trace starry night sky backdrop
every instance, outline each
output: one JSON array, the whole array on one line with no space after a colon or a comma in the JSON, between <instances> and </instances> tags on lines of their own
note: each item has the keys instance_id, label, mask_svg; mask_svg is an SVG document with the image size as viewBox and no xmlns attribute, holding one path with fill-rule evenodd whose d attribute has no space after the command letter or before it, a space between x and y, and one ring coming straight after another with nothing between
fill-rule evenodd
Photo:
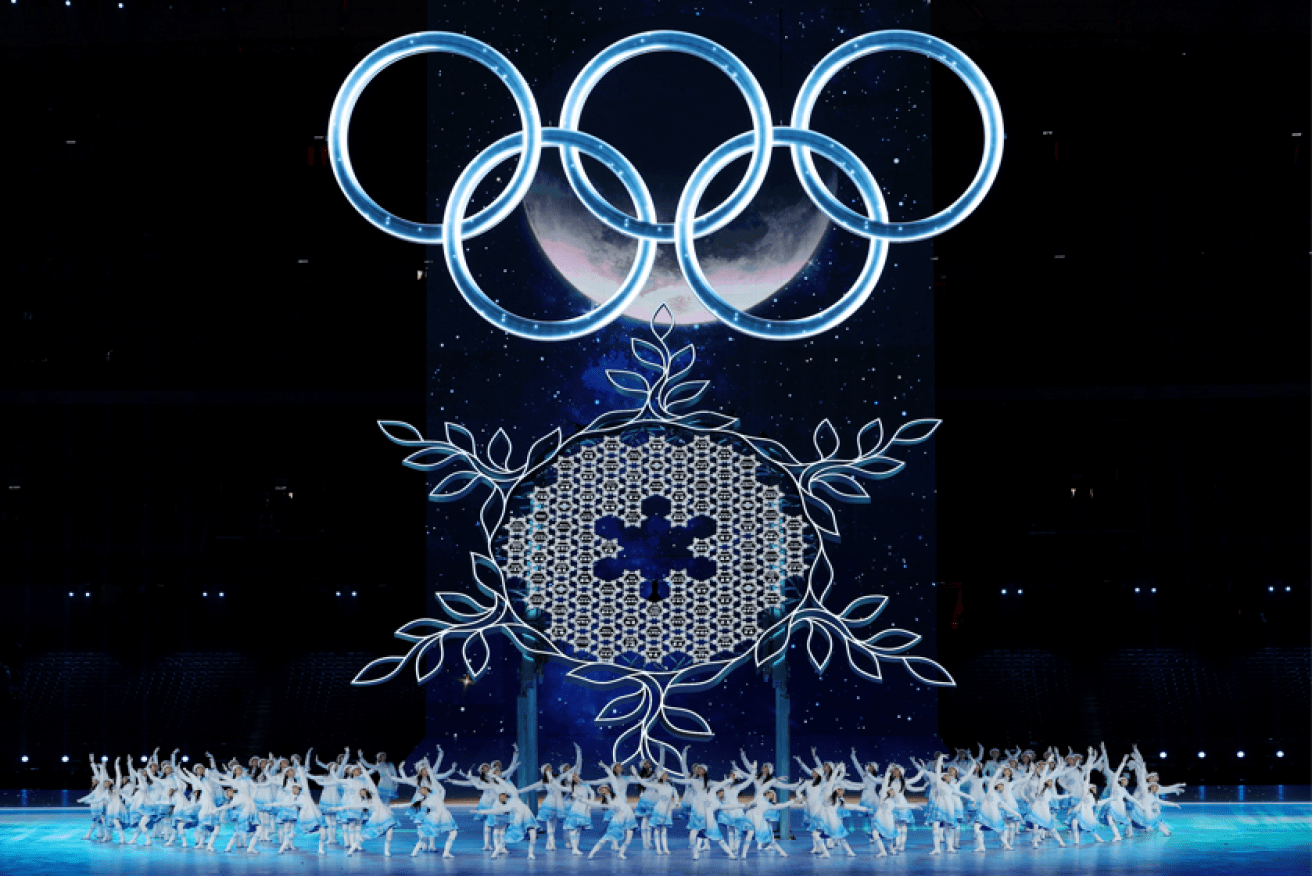
<instances>
[{"instance_id":1,"label":"starry night sky backdrop","mask_svg":"<svg viewBox=\"0 0 1312 876\"><path fill-rule=\"evenodd\" d=\"M674 329L672 350L692 342L698 350L693 377L713 382L700 406L738 416L741 431L780 440L802 459L815 458L811 431L827 416L853 453L857 431L877 416L892 430L907 420L934 415L931 242L892 247L884 276L863 310L836 330L805 341L777 343L748 338L714 322ZM574 75L596 52L623 37L646 30L682 29L714 39L742 58L765 89L775 124L786 124L798 87L813 65L844 40L868 31L891 28L928 29L928 7L918 1L849 9L757 8L750 4L711 15L699 4L606 3L600 10L432 6L430 29L462 31L490 43L511 58L533 86L545 124L553 124ZM468 311L439 261L429 275L429 432L439 435L445 421L461 422L484 441L504 426L521 455L536 438L558 424L568 436L606 410L628 406L604 379L605 369L635 369L628 340L650 337L646 324L625 317L590 338L548 345L509 337ZM684 55L656 54L628 61L605 77L590 97L581 125L631 158L653 191L661 221L670 221L682 185L705 153L751 126L745 105L728 79L704 62ZM934 656L935 556L934 439L905 453L907 468L893 479L874 483L870 505L836 506L843 540L829 547L837 583L828 603L839 610L858 594L885 593L891 600L878 629L896 625L926 635L914 653ZM829 83L812 125L853 148L874 172L894 218L926 215L931 193L929 63L916 55L882 55L854 64ZM844 753L854 742L891 751L885 736L917 737L899 751L920 751L936 743L937 693L918 686L894 663L883 685L864 683L837 658L821 678L793 645L793 729L800 752L814 743ZM485 145L518 129L513 101L494 76L461 59L443 58L429 66L429 221L437 221L458 171ZM507 223L467 245L471 270L493 297L514 312L546 319L574 315L591 306L548 262L520 210ZM774 688L748 665L712 691L671 702L701 712L720 737L694 749L694 756L724 763L742 743L762 757L773 751ZM550 666L540 687L542 755L559 761L580 740L588 754L607 752L619 729L596 727L591 719L613 695L565 682L561 666ZM831 227L803 271L755 314L794 319L834 302L858 274L867 244ZM430 736L504 736L484 757L514 738L514 684L504 687L491 677L518 678L518 654L502 639L488 678L497 723L481 710L474 719L451 715L443 685L429 686ZM482 547L475 498L429 511L429 576L440 589L470 589L467 552ZM804 198L784 148L772 154L771 190L784 200ZM743 218L699 244L699 252L715 251L754 234L754 224ZM712 205L727 194L747 163L744 158L727 168L702 203ZM547 149L542 163L559 175L559 153ZM855 206L855 192L840 184L839 193ZM499 187L484 184L483 204Z\"/></svg>"},{"instance_id":2,"label":"starry night sky backdrop","mask_svg":"<svg viewBox=\"0 0 1312 876\"><path fill-rule=\"evenodd\" d=\"M1306 781L1312 668L1309 629L1309 397L1308 10L1305 4L1025 3L1018 0L718 5L289 3L278 0L25 0L0 6L0 70L11 83L0 159L7 170L0 346L0 785L80 787L85 751L139 754L158 745L219 754L351 745L401 756L427 735L463 763L509 752L518 677L507 642L485 679L466 687L454 665L423 689L403 680L364 690L347 685L360 666L395 649L398 624L432 612L434 588L469 588L468 551L480 548L475 501L438 507L375 421L462 422L484 440L504 425L518 447L557 425L569 432L615 401L601 370L628 365L626 321L589 340L547 346L507 339L476 318L453 292L438 253L382 235L356 215L333 181L323 137L336 88L362 56L394 37L439 26L471 33L507 53L530 79L549 125L578 66L616 38L650 26L692 29L733 48L759 76L778 124L814 61L855 32L894 25L925 28L963 49L987 73L1001 100L1009 137L996 187L971 219L929 244L895 247L874 299L840 330L805 344L764 344L706 325L676 331L699 345L697 375L714 381L703 402L804 453L814 424L828 415L847 441L868 418L942 417L946 423L866 505L838 508L844 541L830 547L840 587L891 596L886 620L924 634L961 686L925 692L894 668L881 687L793 662L795 745L891 750L878 734L939 732L946 743L1085 744L1166 752L1169 777L1191 781ZM458 170L486 144L515 130L510 97L472 62L438 57L395 64L366 90L353 123L352 152L366 188L396 214L436 219ZM980 123L965 88L949 74L915 58L867 58L830 84L814 125L855 149L873 169L895 215L921 215L959 193L978 165ZM632 157L666 211L698 159L748 122L739 96L720 75L692 58L652 56L631 61L601 82L582 124ZM583 309L535 238L562 232L548 210L537 229L519 213L467 249L480 280L517 313L559 317ZM812 312L846 287L864 245L830 229L804 272L765 311L779 317ZM544 758L566 755L563 736L587 735L594 760L612 739L589 723L601 700L548 673L542 688ZM709 695L715 729L767 752L771 687L745 669ZM775 281L807 254L797 220L770 225L770 210L698 246L708 256L752 253L767 231L794 246ZM787 153L777 149L761 203L801 211Z\"/></svg>"}]
</instances>

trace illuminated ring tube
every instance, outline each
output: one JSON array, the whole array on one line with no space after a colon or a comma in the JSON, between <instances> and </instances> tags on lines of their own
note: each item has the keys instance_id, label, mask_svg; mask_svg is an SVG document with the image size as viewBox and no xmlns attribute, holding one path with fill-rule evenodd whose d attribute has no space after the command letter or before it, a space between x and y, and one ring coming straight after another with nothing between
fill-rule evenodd
<instances>
[{"instance_id":1,"label":"illuminated ring tube","mask_svg":"<svg viewBox=\"0 0 1312 876\"><path fill-rule=\"evenodd\" d=\"M840 203L819 179L809 151L796 144L792 149L792 158L799 177L813 202L840 226L861 236L898 241L914 241L929 238L950 229L963 220L979 205L993 183L1001 162L1004 134L1000 107L990 84L975 64L958 49L935 37L911 31L889 30L859 36L836 48L816 66L800 89L795 104L791 123L793 128L808 129L813 108L823 88L836 73L851 62L877 52L895 50L915 52L943 63L965 83L980 109L984 128L983 152L979 168L971 184L953 204L933 216L910 222L886 223L882 216L875 219L864 217Z\"/></svg>"},{"instance_id":2,"label":"illuminated ring tube","mask_svg":"<svg viewBox=\"0 0 1312 876\"><path fill-rule=\"evenodd\" d=\"M839 301L815 315L795 320L771 320L752 316L728 304L714 291L697 261L690 221L706 188L718 173L731 162L753 148L751 134L743 134L718 147L696 169L686 185L679 201L675 222L675 244L678 261L685 278L702 304L719 319L740 332L767 340L793 340L812 336L841 324L864 303L878 281L886 260L888 242L872 237L866 261L857 280ZM872 219L883 220L887 215L882 193L870 172L852 152L837 141L817 132L779 126L774 131L776 145L785 145L817 152L838 166L858 188Z\"/></svg>"},{"instance_id":3,"label":"illuminated ring tube","mask_svg":"<svg viewBox=\"0 0 1312 876\"><path fill-rule=\"evenodd\" d=\"M534 320L513 314L491 300L480 288L468 270L463 247L464 212L471 196L481 181L501 162L523 151L523 134L514 134L494 143L476 157L456 181L444 212L442 242L447 266L460 293L475 311L491 324L511 334L533 340L553 341L574 339L593 333L616 319L636 298L649 276L656 258L656 242L640 239L636 259L626 279L611 299L582 316L560 321ZM654 205L641 177L629 161L609 144L585 133L544 127L541 140L544 145L579 149L606 165L626 187L641 220L651 222L656 218Z\"/></svg>"},{"instance_id":4,"label":"illuminated ring tube","mask_svg":"<svg viewBox=\"0 0 1312 876\"><path fill-rule=\"evenodd\" d=\"M582 111L587 98L604 75L624 61L647 53L667 51L689 54L709 62L726 73L743 94L753 121L753 154L747 170L738 186L724 202L695 221L693 237L700 238L723 227L741 214L762 185L770 162L773 133L766 96L751 71L734 55L713 41L691 34L675 31L651 31L621 40L600 53L580 72L570 87L562 107L560 128L578 131ZM608 203L591 184L574 148L562 148L562 162L571 187L588 210L610 228L629 237L667 243L675 239L674 224L633 219Z\"/></svg>"},{"instance_id":5,"label":"illuminated ring tube","mask_svg":"<svg viewBox=\"0 0 1312 876\"><path fill-rule=\"evenodd\" d=\"M387 66L412 55L431 52L449 53L470 59L486 67L507 85L517 105L527 142L527 150L503 192L484 210L465 221L461 234L467 238L481 234L501 222L523 199L534 177L540 159L542 128L535 100L527 82L509 60L485 43L460 34L441 32L425 32L402 37L385 44L364 58L347 77L337 95L331 113L327 138L333 171L344 194L361 215L379 229L400 239L423 244L437 244L443 241L443 226L404 220L381 207L362 188L351 164L348 146L348 132L352 113L364 87Z\"/></svg>"}]
</instances>

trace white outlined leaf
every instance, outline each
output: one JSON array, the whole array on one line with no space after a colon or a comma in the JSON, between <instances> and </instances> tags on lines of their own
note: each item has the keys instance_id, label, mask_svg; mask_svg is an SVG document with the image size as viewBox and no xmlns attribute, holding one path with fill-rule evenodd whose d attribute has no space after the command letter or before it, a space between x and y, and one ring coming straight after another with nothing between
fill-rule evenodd
<instances>
[{"instance_id":1,"label":"white outlined leaf","mask_svg":"<svg viewBox=\"0 0 1312 876\"><path fill-rule=\"evenodd\" d=\"M613 369L607 369L605 373L607 379L621 394L631 397L646 399L650 392L650 386L645 378L638 373L625 370Z\"/></svg>"},{"instance_id":2,"label":"white outlined leaf","mask_svg":"<svg viewBox=\"0 0 1312 876\"><path fill-rule=\"evenodd\" d=\"M441 482L429 495L430 500L441 502L454 501L464 497L474 490L484 479L482 475L475 471L466 470L455 472L445 477Z\"/></svg>"},{"instance_id":3,"label":"white outlined leaf","mask_svg":"<svg viewBox=\"0 0 1312 876\"><path fill-rule=\"evenodd\" d=\"M811 593L815 593L822 602L834 579L833 567L825 551L820 551L813 562L808 578L808 587Z\"/></svg>"},{"instance_id":4,"label":"white outlined leaf","mask_svg":"<svg viewBox=\"0 0 1312 876\"><path fill-rule=\"evenodd\" d=\"M638 690L615 697L602 708L594 719L595 723L606 725L610 725L629 722L645 711L650 695L645 685ZM610 713L617 710L617 714Z\"/></svg>"},{"instance_id":5,"label":"white outlined leaf","mask_svg":"<svg viewBox=\"0 0 1312 876\"><path fill-rule=\"evenodd\" d=\"M571 670L565 677L569 679L594 689L602 689L622 684L630 684L634 682L631 675L623 670L604 664L591 663L582 665Z\"/></svg>"},{"instance_id":6,"label":"white outlined leaf","mask_svg":"<svg viewBox=\"0 0 1312 876\"><path fill-rule=\"evenodd\" d=\"M839 540L839 533L836 518L832 509L826 502L810 493L805 493L805 510L813 525L826 537L832 540Z\"/></svg>"},{"instance_id":7,"label":"white outlined leaf","mask_svg":"<svg viewBox=\"0 0 1312 876\"><path fill-rule=\"evenodd\" d=\"M486 532L490 534L495 531L501 519L505 503L501 491L492 488L480 511L480 522Z\"/></svg>"},{"instance_id":8,"label":"white outlined leaf","mask_svg":"<svg viewBox=\"0 0 1312 876\"><path fill-rule=\"evenodd\" d=\"M843 610L840 616L848 627L859 627L867 625L880 615L888 604L888 596L876 594L870 594L855 599Z\"/></svg>"},{"instance_id":9,"label":"white outlined leaf","mask_svg":"<svg viewBox=\"0 0 1312 876\"><path fill-rule=\"evenodd\" d=\"M486 670L490 661L490 649L482 631L474 633L465 639L462 649L462 656L470 678L476 681Z\"/></svg>"},{"instance_id":10,"label":"white outlined leaf","mask_svg":"<svg viewBox=\"0 0 1312 876\"><path fill-rule=\"evenodd\" d=\"M412 426L402 421L379 420L377 424L387 438L398 445L407 446L420 446L432 443L425 440L419 432Z\"/></svg>"},{"instance_id":11,"label":"white outlined leaf","mask_svg":"<svg viewBox=\"0 0 1312 876\"><path fill-rule=\"evenodd\" d=\"M504 471L507 470L512 450L512 442L503 428L498 428L487 448L487 458L494 466Z\"/></svg>"},{"instance_id":12,"label":"white outlined leaf","mask_svg":"<svg viewBox=\"0 0 1312 876\"><path fill-rule=\"evenodd\" d=\"M878 450L883 438L883 429L881 420L876 418L865 425L858 435L858 449L861 456L867 456Z\"/></svg>"},{"instance_id":13,"label":"white outlined leaf","mask_svg":"<svg viewBox=\"0 0 1312 876\"><path fill-rule=\"evenodd\" d=\"M505 587L503 573L498 565L489 557L471 551L470 555L473 575L478 588L486 594L498 600ZM492 611L490 607L487 611Z\"/></svg>"},{"instance_id":14,"label":"white outlined leaf","mask_svg":"<svg viewBox=\"0 0 1312 876\"><path fill-rule=\"evenodd\" d=\"M643 365L657 371L663 372L665 368L665 360L664 353L656 346L648 342L635 337L631 339L631 347L633 356Z\"/></svg>"},{"instance_id":15,"label":"white outlined leaf","mask_svg":"<svg viewBox=\"0 0 1312 876\"><path fill-rule=\"evenodd\" d=\"M867 480L879 480L894 476L905 467L905 462L884 456L877 456L859 460L846 467L851 469L860 477Z\"/></svg>"},{"instance_id":16,"label":"white outlined leaf","mask_svg":"<svg viewBox=\"0 0 1312 876\"><path fill-rule=\"evenodd\" d=\"M383 683L396 676L402 668L405 662L406 657L383 657L373 661L366 666L356 675L351 684L357 686L370 686Z\"/></svg>"},{"instance_id":17,"label":"white outlined leaf","mask_svg":"<svg viewBox=\"0 0 1312 876\"><path fill-rule=\"evenodd\" d=\"M699 381L690 381L678 384L667 390L665 394L664 405L668 410L673 411L677 408L683 408L698 401L710 385L709 381L701 380Z\"/></svg>"},{"instance_id":18,"label":"white outlined leaf","mask_svg":"<svg viewBox=\"0 0 1312 876\"><path fill-rule=\"evenodd\" d=\"M870 681L882 682L882 669L878 657L863 647L860 643L845 639L850 669Z\"/></svg>"},{"instance_id":19,"label":"white outlined leaf","mask_svg":"<svg viewBox=\"0 0 1312 876\"><path fill-rule=\"evenodd\" d=\"M492 609L482 605L472 598L463 593L448 591L434 593L438 603L447 614L461 623L466 623L476 621L488 614ZM470 608L472 612L462 610L459 606Z\"/></svg>"},{"instance_id":20,"label":"white outlined leaf","mask_svg":"<svg viewBox=\"0 0 1312 876\"><path fill-rule=\"evenodd\" d=\"M863 640L864 644L880 653L889 655L900 654L910 649L920 642L923 637L911 631L898 628L889 628Z\"/></svg>"},{"instance_id":21,"label":"white outlined leaf","mask_svg":"<svg viewBox=\"0 0 1312 876\"><path fill-rule=\"evenodd\" d=\"M955 681L945 668L929 658L911 656L899 658L913 676L922 682L936 686L955 686Z\"/></svg>"},{"instance_id":22,"label":"white outlined leaf","mask_svg":"<svg viewBox=\"0 0 1312 876\"><path fill-rule=\"evenodd\" d=\"M669 366L669 380L672 384L682 379L692 368L696 360L695 347L690 344L671 354Z\"/></svg>"},{"instance_id":23,"label":"white outlined leaf","mask_svg":"<svg viewBox=\"0 0 1312 876\"><path fill-rule=\"evenodd\" d=\"M448 628L450 624L445 621L428 618L420 618L407 623L394 632L394 637L406 641L419 642Z\"/></svg>"},{"instance_id":24,"label":"white outlined leaf","mask_svg":"<svg viewBox=\"0 0 1312 876\"><path fill-rule=\"evenodd\" d=\"M410 469L425 471L437 471L456 461L465 459L464 454L443 443L435 446L420 449L404 459L402 464Z\"/></svg>"},{"instance_id":25,"label":"white outlined leaf","mask_svg":"<svg viewBox=\"0 0 1312 876\"><path fill-rule=\"evenodd\" d=\"M733 428L739 422L736 418L717 412L704 410L681 416L673 420L675 424L710 430L721 430Z\"/></svg>"},{"instance_id":26,"label":"white outlined leaf","mask_svg":"<svg viewBox=\"0 0 1312 876\"><path fill-rule=\"evenodd\" d=\"M424 684L442 668L445 657L443 637L439 635L433 637L418 648L415 654L414 665L417 683Z\"/></svg>"},{"instance_id":27,"label":"white outlined leaf","mask_svg":"<svg viewBox=\"0 0 1312 876\"><path fill-rule=\"evenodd\" d=\"M656 337L663 340L669 335L674 326L675 322L671 312L666 304L662 303L654 313L649 324L650 329ZM662 321L666 322L664 326L658 326L658 322Z\"/></svg>"},{"instance_id":28,"label":"white outlined leaf","mask_svg":"<svg viewBox=\"0 0 1312 876\"><path fill-rule=\"evenodd\" d=\"M471 432L459 424L449 422L445 423L445 431L448 443L473 457L477 458L475 438Z\"/></svg>"},{"instance_id":29,"label":"white outlined leaf","mask_svg":"<svg viewBox=\"0 0 1312 876\"><path fill-rule=\"evenodd\" d=\"M807 636L806 647L809 659L816 672L822 674L828 666L832 657L833 649L832 637L826 627L822 623L809 623L810 629Z\"/></svg>"},{"instance_id":30,"label":"white outlined leaf","mask_svg":"<svg viewBox=\"0 0 1312 876\"><path fill-rule=\"evenodd\" d=\"M663 705L660 710L660 719L662 724L673 733L686 738L703 739L710 739L714 735L707 721L699 714L691 710L667 705Z\"/></svg>"},{"instance_id":31,"label":"white outlined leaf","mask_svg":"<svg viewBox=\"0 0 1312 876\"><path fill-rule=\"evenodd\" d=\"M831 422L826 418L819 423L813 432L813 443L816 450L822 460L832 459L837 453L840 446L840 439Z\"/></svg>"},{"instance_id":32,"label":"white outlined leaf","mask_svg":"<svg viewBox=\"0 0 1312 876\"><path fill-rule=\"evenodd\" d=\"M839 501L855 504L860 503L868 503L870 499L869 494L852 477L836 472L828 472L811 480L810 484L813 489L817 486L821 487Z\"/></svg>"},{"instance_id":33,"label":"white outlined leaf","mask_svg":"<svg viewBox=\"0 0 1312 876\"><path fill-rule=\"evenodd\" d=\"M942 421L938 419L917 419L901 425L889 443L893 444L914 444L923 442L932 436Z\"/></svg>"}]
</instances>

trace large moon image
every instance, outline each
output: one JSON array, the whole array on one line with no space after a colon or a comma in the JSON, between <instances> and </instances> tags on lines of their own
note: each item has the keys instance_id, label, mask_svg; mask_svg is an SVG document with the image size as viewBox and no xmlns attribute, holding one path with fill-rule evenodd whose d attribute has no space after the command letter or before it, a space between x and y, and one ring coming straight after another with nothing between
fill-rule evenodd
<instances>
[{"instance_id":1,"label":"large moon image","mask_svg":"<svg viewBox=\"0 0 1312 876\"><path fill-rule=\"evenodd\" d=\"M826 216L812 204L793 175L792 165L785 152L779 152L759 193L740 217L723 229L696 242L698 259L712 287L731 305L745 312L772 297L802 271L819 247L830 225ZM613 296L633 264L637 243L609 228L589 213L572 191L557 156L546 154L524 202L528 223L545 256L566 282L593 302L602 303ZM679 269L672 244L660 244L651 276L624 316L647 323L662 304L667 305L678 325L716 321L697 299ZM606 174L592 165L588 170L603 196L632 216L634 212L622 190L614 191L599 178ZM658 220L672 221L676 198L656 196ZM646 179L652 192L678 192L682 181ZM735 184L745 165L740 160L726 169L722 175ZM715 204L709 197L703 201L702 212Z\"/></svg>"}]
</instances>

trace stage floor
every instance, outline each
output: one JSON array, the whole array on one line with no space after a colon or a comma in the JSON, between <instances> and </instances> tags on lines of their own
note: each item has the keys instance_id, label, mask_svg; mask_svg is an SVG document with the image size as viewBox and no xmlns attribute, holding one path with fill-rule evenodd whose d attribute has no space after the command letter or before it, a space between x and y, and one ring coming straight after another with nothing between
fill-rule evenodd
<instances>
[{"instance_id":1,"label":"stage floor","mask_svg":"<svg viewBox=\"0 0 1312 876\"><path fill-rule=\"evenodd\" d=\"M450 860L433 853L409 857L417 836L412 828L397 831L391 859L382 857L382 840L367 842L364 853L347 859L336 846L320 857L311 838L301 839L302 851L280 855L267 847L260 855L212 853L156 845L151 848L81 840L89 825L85 811L37 807L0 809L0 873L27 876L66 876L90 874L184 874L192 876L281 873L313 876L320 873L579 874L602 873L644 874L727 873L751 867L754 872L847 874L876 872L985 874L1074 873L1282 876L1312 873L1312 802L1201 802L1166 811L1173 836L1143 835L1118 843L1070 845L1063 849L1049 840L1037 851L1022 841L1014 852L1001 852L992 836L988 853L975 854L968 847L956 855L929 856L931 841L928 829L913 829L906 855L878 859L867 839L855 838L856 857L812 858L807 838L783 843L789 858L751 853L746 863L728 859L717 849L694 863L686 846L687 833L671 833L671 856L658 856L643 850L636 836L626 861L617 860L609 848L592 860L560 851L546 852L540 839L535 861L526 860L526 844L512 845L510 858L491 861L481 850L481 831L473 830L468 807L452 807L458 822L471 828L460 832ZM601 831L584 834L583 849L589 849Z\"/></svg>"}]
</instances>

